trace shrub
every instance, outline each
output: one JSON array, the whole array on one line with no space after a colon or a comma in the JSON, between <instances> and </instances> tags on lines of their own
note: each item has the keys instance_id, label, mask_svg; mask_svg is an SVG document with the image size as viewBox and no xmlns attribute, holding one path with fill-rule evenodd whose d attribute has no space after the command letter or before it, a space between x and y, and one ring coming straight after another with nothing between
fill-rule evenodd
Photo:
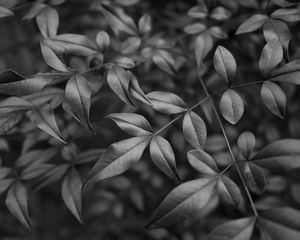
<instances>
[{"instance_id":1,"label":"shrub","mask_svg":"<svg viewBox=\"0 0 300 240\"><path fill-rule=\"evenodd\" d=\"M296 0L246 0L150 1L136 0L66 1L62 0L22 1L1 0L0 12L4 50L1 59L2 71L0 75L0 124L1 142L0 192L3 197L1 228L3 239L77 239L204 239L212 240L229 239L300 240L299 192L300 142L298 87L300 83L299 32L300 9ZM7 211L26 228L17 227Z\"/></svg>"}]
</instances>

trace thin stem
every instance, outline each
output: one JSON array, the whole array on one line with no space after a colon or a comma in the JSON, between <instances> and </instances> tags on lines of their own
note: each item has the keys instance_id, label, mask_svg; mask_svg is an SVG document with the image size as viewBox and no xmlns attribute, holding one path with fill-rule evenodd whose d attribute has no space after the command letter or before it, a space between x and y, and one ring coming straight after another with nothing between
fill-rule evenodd
<instances>
[{"instance_id":1,"label":"thin stem","mask_svg":"<svg viewBox=\"0 0 300 240\"><path fill-rule=\"evenodd\" d=\"M249 200L255 216L259 216L258 215L255 205L245 181L245 180L239 168L236 164L236 160L231 147L225 130L218 112L212 99L211 97L210 99L210 95L204 82L201 77L199 70L200 69L197 69L200 82L203 89L207 97L208 97L218 122L222 132L232 160L231 165L234 164L235 168L238 173L244 187Z\"/></svg>"}]
</instances>

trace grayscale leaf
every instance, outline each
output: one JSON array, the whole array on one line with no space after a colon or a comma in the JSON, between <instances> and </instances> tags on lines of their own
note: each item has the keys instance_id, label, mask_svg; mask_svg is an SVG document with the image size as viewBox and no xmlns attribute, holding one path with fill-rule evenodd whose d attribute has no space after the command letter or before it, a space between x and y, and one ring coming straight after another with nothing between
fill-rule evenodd
<instances>
[{"instance_id":1,"label":"grayscale leaf","mask_svg":"<svg viewBox=\"0 0 300 240\"><path fill-rule=\"evenodd\" d=\"M287 102L285 93L283 91L278 85L272 82L268 81L264 82L261 88L261 96L262 100L267 108L275 115L283 119L285 116L286 102Z\"/></svg>"},{"instance_id":2,"label":"grayscale leaf","mask_svg":"<svg viewBox=\"0 0 300 240\"><path fill-rule=\"evenodd\" d=\"M271 17L274 18L282 20L288 22L296 22L300 20L300 11L296 8L292 8L288 9L289 8L285 9L279 9L275 11L271 14Z\"/></svg>"},{"instance_id":3,"label":"grayscale leaf","mask_svg":"<svg viewBox=\"0 0 300 240\"><path fill-rule=\"evenodd\" d=\"M175 156L172 148L168 141L162 137L157 135L154 135L150 143L150 155L153 162L159 169L169 177L174 180L176 181L180 179L179 175L178 175L176 167Z\"/></svg>"},{"instance_id":4,"label":"grayscale leaf","mask_svg":"<svg viewBox=\"0 0 300 240\"><path fill-rule=\"evenodd\" d=\"M175 114L179 113L184 112L188 109L184 101L178 96L174 94L169 92L156 91L146 94L149 99L151 103L153 108L158 111L167 114Z\"/></svg>"},{"instance_id":5,"label":"grayscale leaf","mask_svg":"<svg viewBox=\"0 0 300 240\"><path fill-rule=\"evenodd\" d=\"M59 16L57 12L54 8L50 7L46 7L39 11L39 12L36 17L36 21L40 31L42 34L44 38L51 38L56 36L59 22Z\"/></svg>"},{"instance_id":6,"label":"grayscale leaf","mask_svg":"<svg viewBox=\"0 0 300 240\"><path fill-rule=\"evenodd\" d=\"M100 51L102 52L106 49L107 49L110 43L110 38L107 32L103 31L101 31L97 33L96 38L96 43Z\"/></svg>"},{"instance_id":7,"label":"grayscale leaf","mask_svg":"<svg viewBox=\"0 0 300 240\"><path fill-rule=\"evenodd\" d=\"M203 60L211 50L213 47L213 39L209 32L205 32L199 35L198 35L195 41L195 47L194 45L195 51L195 55L197 63L197 66L200 67Z\"/></svg>"},{"instance_id":8,"label":"grayscale leaf","mask_svg":"<svg viewBox=\"0 0 300 240\"><path fill-rule=\"evenodd\" d=\"M244 159L242 160L248 160L250 157L252 152L253 152L256 142L255 137L252 132L246 131L245 130L238 138L238 139L237 143L239 151L242 155Z\"/></svg>"},{"instance_id":9,"label":"grayscale leaf","mask_svg":"<svg viewBox=\"0 0 300 240\"><path fill-rule=\"evenodd\" d=\"M233 90L232 89L228 89L223 95L220 101L220 110L222 115L226 120L232 124L236 124L241 118L244 112L244 106L242 98Z\"/></svg>"},{"instance_id":10,"label":"grayscale leaf","mask_svg":"<svg viewBox=\"0 0 300 240\"><path fill-rule=\"evenodd\" d=\"M220 198L221 202L226 206L230 206L230 207L239 209L241 207L243 200L243 196L239 188L236 184L235 182L234 182L229 178L225 176L222 176L218 178L218 191Z\"/></svg>"},{"instance_id":11,"label":"grayscale leaf","mask_svg":"<svg viewBox=\"0 0 300 240\"><path fill-rule=\"evenodd\" d=\"M10 9L0 6L0 18L6 17L14 15L14 14Z\"/></svg>"},{"instance_id":12,"label":"grayscale leaf","mask_svg":"<svg viewBox=\"0 0 300 240\"><path fill-rule=\"evenodd\" d=\"M152 26L152 24L151 17L147 14L143 15L139 20L138 25L139 31L142 35L147 34L150 30L151 32Z\"/></svg>"},{"instance_id":13,"label":"grayscale leaf","mask_svg":"<svg viewBox=\"0 0 300 240\"><path fill-rule=\"evenodd\" d=\"M110 114L109 117L111 119L125 132L134 136L140 136L151 135L153 132L153 130L147 119L141 115L133 113L117 113L115 114Z\"/></svg>"},{"instance_id":14,"label":"grayscale leaf","mask_svg":"<svg viewBox=\"0 0 300 240\"><path fill-rule=\"evenodd\" d=\"M206 139L207 135L207 132L205 123L199 115L192 111L187 111L184 117L183 122L183 134L188 143L197 149L204 149Z\"/></svg>"},{"instance_id":15,"label":"grayscale leaf","mask_svg":"<svg viewBox=\"0 0 300 240\"><path fill-rule=\"evenodd\" d=\"M121 48L121 53L124 54L129 54L134 52L138 50L141 45L142 41L140 37L131 37L129 38L122 43Z\"/></svg>"},{"instance_id":16,"label":"grayscale leaf","mask_svg":"<svg viewBox=\"0 0 300 240\"><path fill-rule=\"evenodd\" d=\"M267 15L261 14L255 14L243 22L239 27L236 32L236 34L240 34L245 33L252 32L258 29L269 19Z\"/></svg>"},{"instance_id":17,"label":"grayscale leaf","mask_svg":"<svg viewBox=\"0 0 300 240\"><path fill-rule=\"evenodd\" d=\"M217 175L217 174L219 171L214 159L213 158L213 157L206 152L202 150L192 150L187 153L187 157L190 165L196 170L201 173L211 175Z\"/></svg>"},{"instance_id":18,"label":"grayscale leaf","mask_svg":"<svg viewBox=\"0 0 300 240\"><path fill-rule=\"evenodd\" d=\"M253 192L260 195L264 192L266 185L266 178L264 173L260 167L250 162L244 162L241 168L242 168L242 172L245 179L245 181L249 189Z\"/></svg>"}]
</instances>

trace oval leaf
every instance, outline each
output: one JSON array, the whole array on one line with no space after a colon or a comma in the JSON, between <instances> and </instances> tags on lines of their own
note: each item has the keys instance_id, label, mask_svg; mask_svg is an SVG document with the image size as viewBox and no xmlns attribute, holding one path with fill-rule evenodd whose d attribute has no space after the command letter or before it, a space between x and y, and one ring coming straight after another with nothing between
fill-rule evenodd
<instances>
[{"instance_id":1,"label":"oval leaf","mask_svg":"<svg viewBox=\"0 0 300 240\"><path fill-rule=\"evenodd\" d=\"M252 132L246 131L239 136L237 144L238 146L239 151L242 155L244 159L244 160L248 160L250 157L250 156L254 149L255 145L256 142L255 137Z\"/></svg>"},{"instance_id":2,"label":"oval leaf","mask_svg":"<svg viewBox=\"0 0 300 240\"><path fill-rule=\"evenodd\" d=\"M193 168L199 172L204 174L215 175L219 172L218 168L214 160L211 155L202 150L192 150L187 153L187 157L190 164Z\"/></svg>"},{"instance_id":3,"label":"oval leaf","mask_svg":"<svg viewBox=\"0 0 300 240\"><path fill-rule=\"evenodd\" d=\"M262 26L268 19L268 17L267 15L259 14L255 14L243 22L239 27L236 32L236 34L240 34L245 33L252 32L256 30Z\"/></svg>"},{"instance_id":4,"label":"oval leaf","mask_svg":"<svg viewBox=\"0 0 300 240\"><path fill-rule=\"evenodd\" d=\"M238 186L229 178L225 176L221 176L218 180L218 191L220 198L221 202L226 206L228 205L229 206L234 207L238 209L240 207L243 200L242 194Z\"/></svg>"},{"instance_id":5,"label":"oval leaf","mask_svg":"<svg viewBox=\"0 0 300 240\"><path fill-rule=\"evenodd\" d=\"M36 17L36 21L40 31L42 34L44 38L51 38L56 36L59 22L59 16L57 12L54 8L50 7L46 7L41 10Z\"/></svg>"}]
</instances>

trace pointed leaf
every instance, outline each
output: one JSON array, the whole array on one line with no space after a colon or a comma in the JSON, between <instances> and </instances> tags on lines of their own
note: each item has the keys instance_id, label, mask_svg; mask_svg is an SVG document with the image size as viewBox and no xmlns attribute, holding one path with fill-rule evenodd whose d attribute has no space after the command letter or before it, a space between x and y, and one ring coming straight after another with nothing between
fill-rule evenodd
<instances>
[{"instance_id":1,"label":"pointed leaf","mask_svg":"<svg viewBox=\"0 0 300 240\"><path fill-rule=\"evenodd\" d=\"M44 38L51 38L56 36L59 22L59 16L57 12L54 8L50 7L46 7L41 10L36 17L36 21L40 31L42 34Z\"/></svg>"},{"instance_id":2,"label":"pointed leaf","mask_svg":"<svg viewBox=\"0 0 300 240\"><path fill-rule=\"evenodd\" d=\"M147 96L152 104L152 107L156 110L163 113L170 114L175 114L180 113L186 111L187 107L184 101L178 96L172 93L168 92L155 91L147 94Z\"/></svg>"},{"instance_id":3,"label":"pointed leaf","mask_svg":"<svg viewBox=\"0 0 300 240\"><path fill-rule=\"evenodd\" d=\"M211 232L208 237L208 240L250 240L253 232L256 219L253 217L245 217L247 218L243 218L226 222L226 223L220 225Z\"/></svg>"},{"instance_id":4,"label":"pointed leaf","mask_svg":"<svg viewBox=\"0 0 300 240\"><path fill-rule=\"evenodd\" d=\"M255 145L256 142L255 137L252 132L246 131L239 136L237 144L238 146L239 151L242 155L244 158L244 160L248 160L251 155L252 151L253 152Z\"/></svg>"},{"instance_id":5,"label":"pointed leaf","mask_svg":"<svg viewBox=\"0 0 300 240\"><path fill-rule=\"evenodd\" d=\"M215 52L214 57L214 66L216 70L222 77L226 82L228 84L232 83L235 77L236 73L236 62L233 56L227 49L222 46L218 46Z\"/></svg>"},{"instance_id":6,"label":"pointed leaf","mask_svg":"<svg viewBox=\"0 0 300 240\"><path fill-rule=\"evenodd\" d=\"M261 74L265 77L267 77L271 72L282 60L283 56L283 52L281 43L278 40L274 39L273 39L266 44L261 53L259 61L259 67Z\"/></svg>"},{"instance_id":7,"label":"pointed leaf","mask_svg":"<svg viewBox=\"0 0 300 240\"><path fill-rule=\"evenodd\" d=\"M81 192L82 184L80 175L77 170L73 167L72 167L64 178L62 185L61 191L62 197L64 202L67 207L76 218L78 221L82 223L81 208Z\"/></svg>"},{"instance_id":8,"label":"pointed leaf","mask_svg":"<svg viewBox=\"0 0 300 240\"><path fill-rule=\"evenodd\" d=\"M180 179L179 175L178 175L176 167L175 156L173 150L171 146L167 140L161 137L156 135L157 136L153 136L153 137L150 144L150 152L151 158L155 165L163 172L169 177L176 181Z\"/></svg>"},{"instance_id":9,"label":"pointed leaf","mask_svg":"<svg viewBox=\"0 0 300 240\"><path fill-rule=\"evenodd\" d=\"M275 11L271 14L271 17L274 18L282 20L288 22L296 22L300 20L300 13L299 9L295 8L288 8L286 9L279 9Z\"/></svg>"},{"instance_id":10,"label":"pointed leaf","mask_svg":"<svg viewBox=\"0 0 300 240\"><path fill-rule=\"evenodd\" d=\"M198 35L195 41L195 57L197 62L197 66L200 67L203 60L207 55L213 47L213 39L209 32L205 32L199 35Z\"/></svg>"},{"instance_id":11,"label":"pointed leaf","mask_svg":"<svg viewBox=\"0 0 300 240\"><path fill-rule=\"evenodd\" d=\"M267 108L275 115L283 119L285 117L286 101L286 96L282 89L276 84L272 82L268 81L263 83L261 90L261 96L262 100Z\"/></svg>"},{"instance_id":12,"label":"pointed leaf","mask_svg":"<svg viewBox=\"0 0 300 240\"><path fill-rule=\"evenodd\" d=\"M216 179L212 178L203 178L186 182L180 185L170 192L166 198L162 202L156 210L148 223L147 228L158 228L165 227L178 222L188 217L193 217L197 213L201 212L214 197L216 197Z\"/></svg>"},{"instance_id":13,"label":"pointed leaf","mask_svg":"<svg viewBox=\"0 0 300 240\"><path fill-rule=\"evenodd\" d=\"M225 176L220 176L218 182L218 192L222 203L227 206L228 204L230 207L234 207L238 209L241 205L243 200L242 194L238 186L229 178Z\"/></svg>"},{"instance_id":14,"label":"pointed leaf","mask_svg":"<svg viewBox=\"0 0 300 240\"><path fill-rule=\"evenodd\" d=\"M151 135L153 132L152 128L148 121L142 116L138 114L132 113L115 113L117 114L113 114L109 115L109 118L113 120L123 131L134 136L140 136Z\"/></svg>"},{"instance_id":15,"label":"pointed leaf","mask_svg":"<svg viewBox=\"0 0 300 240\"><path fill-rule=\"evenodd\" d=\"M143 137L135 137L127 139L114 143L108 147L94 166L91 170L86 178L85 182L85 186L90 183L95 181L99 181L105 179L118 175L126 171L140 159L145 149L150 141L151 137L147 136Z\"/></svg>"},{"instance_id":16,"label":"pointed leaf","mask_svg":"<svg viewBox=\"0 0 300 240\"><path fill-rule=\"evenodd\" d=\"M6 191L15 181L16 180L11 178L7 178L5 179L1 179L0 182L0 195Z\"/></svg>"},{"instance_id":17,"label":"pointed leaf","mask_svg":"<svg viewBox=\"0 0 300 240\"><path fill-rule=\"evenodd\" d=\"M75 75L71 77L67 83L65 90L65 96L67 101L71 108L73 113L76 117L76 119L79 119L81 124L89 128L92 132L94 131L89 120L89 116L91 101L91 97L92 91L90 86L87 80L82 76L78 75Z\"/></svg>"},{"instance_id":18,"label":"pointed leaf","mask_svg":"<svg viewBox=\"0 0 300 240\"><path fill-rule=\"evenodd\" d=\"M214 159L213 159L211 155L202 150L192 150L187 153L187 157L190 164L194 169L201 173L206 174L213 175L217 175L217 174L219 171Z\"/></svg>"},{"instance_id":19,"label":"pointed leaf","mask_svg":"<svg viewBox=\"0 0 300 240\"><path fill-rule=\"evenodd\" d=\"M244 106L242 98L233 90L232 89L228 89L223 95L220 101L220 110L222 115L226 120L232 124L236 124L240 119L242 116L244 112Z\"/></svg>"},{"instance_id":20,"label":"pointed leaf","mask_svg":"<svg viewBox=\"0 0 300 240\"><path fill-rule=\"evenodd\" d=\"M183 121L183 134L188 143L192 145L194 148L199 149L204 149L206 139L207 135L206 125L205 124L201 117L194 112L192 111L187 111L185 115Z\"/></svg>"},{"instance_id":21,"label":"pointed leaf","mask_svg":"<svg viewBox=\"0 0 300 240\"><path fill-rule=\"evenodd\" d=\"M256 165L251 163L245 162L246 163L242 163L242 172L245 179L245 181L249 189L253 192L260 195L261 194L264 192L266 185L266 178L263 171L262 171L260 167Z\"/></svg>"},{"instance_id":22,"label":"pointed leaf","mask_svg":"<svg viewBox=\"0 0 300 240\"><path fill-rule=\"evenodd\" d=\"M10 9L0 6L0 18L1 18L14 15L14 14Z\"/></svg>"},{"instance_id":23,"label":"pointed leaf","mask_svg":"<svg viewBox=\"0 0 300 240\"><path fill-rule=\"evenodd\" d=\"M151 103L147 96L146 95L141 88L137 79L129 70L128 73L130 79L129 88L130 96L135 98L144 103L148 105L151 105Z\"/></svg>"},{"instance_id":24,"label":"pointed leaf","mask_svg":"<svg viewBox=\"0 0 300 240\"><path fill-rule=\"evenodd\" d=\"M32 231L33 231L32 226L29 215L28 208L28 197L26 189L23 185L22 183L17 181L12 185L8 191L5 202L8 209L14 217L18 219L22 224L25 227Z\"/></svg>"},{"instance_id":25,"label":"pointed leaf","mask_svg":"<svg viewBox=\"0 0 300 240\"><path fill-rule=\"evenodd\" d=\"M268 20L268 16L261 14L255 14L243 22L239 27L236 32L236 34L240 34L245 33L252 32L258 29Z\"/></svg>"}]
</instances>

